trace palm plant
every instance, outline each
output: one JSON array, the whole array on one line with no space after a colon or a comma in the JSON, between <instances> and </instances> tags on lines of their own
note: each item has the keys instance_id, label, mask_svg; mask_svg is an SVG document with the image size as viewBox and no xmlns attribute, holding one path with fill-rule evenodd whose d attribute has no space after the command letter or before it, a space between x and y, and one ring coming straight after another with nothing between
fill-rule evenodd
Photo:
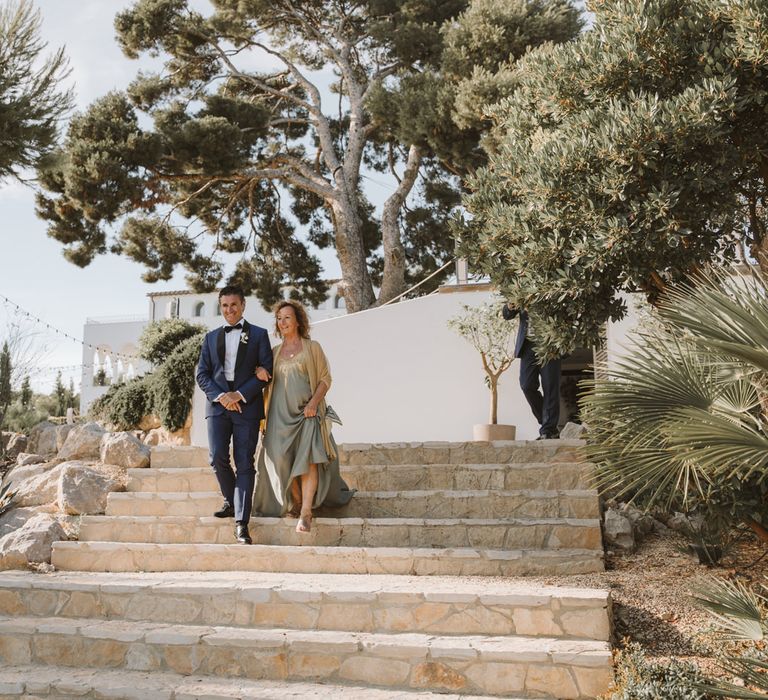
<instances>
[{"instance_id":1,"label":"palm plant","mask_svg":"<svg viewBox=\"0 0 768 700\"><path fill-rule=\"evenodd\" d=\"M11 483L3 483L4 479L0 478L0 516L11 508L16 495L16 491L11 491L10 489Z\"/></svg>"},{"instance_id":2,"label":"palm plant","mask_svg":"<svg viewBox=\"0 0 768 700\"><path fill-rule=\"evenodd\" d=\"M590 428L588 452L596 466L599 485L649 508L653 506L690 511L696 508L715 509L735 523L743 522L768 543L768 531L763 525L768 514L768 393L768 305L765 280L758 273L743 275L728 271L710 270L667 294L658 308L659 327L639 332L628 355L604 371L608 378L594 381L582 412Z\"/></svg>"},{"instance_id":3,"label":"palm plant","mask_svg":"<svg viewBox=\"0 0 768 700\"><path fill-rule=\"evenodd\" d=\"M768 696L768 656L754 645L768 638L768 599L765 595L766 590L763 585L763 594L750 590L743 582L712 579L709 583L702 585L699 593L694 599L712 615L716 634L724 641L751 642L753 646L750 652L739 656L726 656L721 662L722 669L730 675L740 679L744 686L722 681L709 681L705 684L699 684L700 689L705 690L709 695L748 700L765 700Z\"/></svg>"}]
</instances>

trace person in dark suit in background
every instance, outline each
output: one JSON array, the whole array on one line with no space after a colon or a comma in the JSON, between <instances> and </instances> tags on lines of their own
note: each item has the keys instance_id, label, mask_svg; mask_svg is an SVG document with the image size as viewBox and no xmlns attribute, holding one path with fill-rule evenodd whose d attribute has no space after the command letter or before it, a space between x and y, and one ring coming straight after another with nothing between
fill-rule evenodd
<instances>
[{"instance_id":1,"label":"person in dark suit in background","mask_svg":"<svg viewBox=\"0 0 768 700\"><path fill-rule=\"evenodd\" d=\"M255 482L254 457L259 435L260 422L264 417L263 389L267 384L256 376L256 370L262 366L270 376L272 372L272 352L267 330L244 321L245 298L242 289L234 286L226 286L219 292L219 304L227 325L210 331L203 339L196 379L207 398L206 414L211 464L215 472L224 500L223 507L213 515L221 518L234 517L236 522L235 539L245 545L252 542L248 529ZM230 440L235 464L235 474L230 464Z\"/></svg>"},{"instance_id":2,"label":"person in dark suit in background","mask_svg":"<svg viewBox=\"0 0 768 700\"><path fill-rule=\"evenodd\" d=\"M507 302L502 308L503 319L511 320L519 315L520 319L514 354L515 357L520 358L520 386L540 426L539 439L559 439L559 431L561 359L552 359L541 365L536 355L533 344L528 337L529 320L527 312ZM541 383L541 392L538 388Z\"/></svg>"}]
</instances>

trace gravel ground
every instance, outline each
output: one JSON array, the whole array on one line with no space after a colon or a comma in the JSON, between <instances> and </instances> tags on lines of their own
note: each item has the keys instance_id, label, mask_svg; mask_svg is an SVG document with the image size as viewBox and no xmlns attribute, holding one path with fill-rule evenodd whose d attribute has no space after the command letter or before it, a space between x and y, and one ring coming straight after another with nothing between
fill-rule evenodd
<instances>
[{"instance_id":1,"label":"gravel ground","mask_svg":"<svg viewBox=\"0 0 768 700\"><path fill-rule=\"evenodd\" d=\"M642 542L635 553L607 553L605 572L572 576L537 578L543 584L610 589L613 602L614 624L614 645L620 648L630 641L641 645L649 659L660 662L673 657L696 664L709 676L722 676L715 659L715 649L724 650L723 644L706 632L711 622L709 615L697 607L692 598L698 584L710 577L737 579L749 584L768 583L768 549L750 534L735 546L717 568L700 564L695 556L687 552L685 539L670 531L663 535L651 535Z\"/></svg>"}]
</instances>

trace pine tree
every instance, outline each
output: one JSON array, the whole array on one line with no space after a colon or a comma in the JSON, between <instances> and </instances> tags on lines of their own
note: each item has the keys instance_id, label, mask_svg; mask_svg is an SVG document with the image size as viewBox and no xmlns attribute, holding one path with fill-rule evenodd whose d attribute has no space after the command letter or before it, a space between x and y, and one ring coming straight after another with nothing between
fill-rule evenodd
<instances>
[{"instance_id":1,"label":"pine tree","mask_svg":"<svg viewBox=\"0 0 768 700\"><path fill-rule=\"evenodd\" d=\"M258 295L267 306L278 299L284 284L312 305L326 298L319 261L296 233L296 223L306 227L311 245L335 248L341 266L347 310L354 312L399 295L409 279L436 268L454 255L447 214L459 203L459 177L483 161L478 143L485 119L469 108L476 101L471 86L481 79L484 96L501 94L497 77L530 46L572 38L580 30L579 12L570 0L322 0L217 0L210 16L193 11L186 0L138 0L116 18L117 39L128 58L157 53L166 61L163 73L140 75L125 93L110 92L71 122L59 169L40 173L45 192L38 199L39 214L49 222L48 234L65 245L65 258L82 267L102 253L116 252L144 265L146 282L170 279L178 265L186 269L192 289L209 292L224 278L223 252L241 256L229 280ZM379 221L364 190L365 166L392 179ZM318 75L334 74L331 103L324 101ZM249 67L247 58L276 60L278 68L259 72ZM415 207L405 206L416 186ZM461 120L454 115L461 97ZM198 241L204 232L213 245Z\"/></svg>"},{"instance_id":2,"label":"pine tree","mask_svg":"<svg viewBox=\"0 0 768 700\"><path fill-rule=\"evenodd\" d=\"M6 413L12 399L12 387L11 383L12 373L12 365L10 349L7 341L4 341L0 355L0 430L4 426Z\"/></svg>"},{"instance_id":3,"label":"pine tree","mask_svg":"<svg viewBox=\"0 0 768 700\"><path fill-rule=\"evenodd\" d=\"M59 89L68 72L62 48L44 60L43 53L46 45L40 38L40 15L29 0L9 1L0 5L0 103L2 107L0 113L0 180L19 175L20 170L36 165L55 144L58 122L70 108L73 101L71 92Z\"/></svg>"},{"instance_id":4,"label":"pine tree","mask_svg":"<svg viewBox=\"0 0 768 700\"><path fill-rule=\"evenodd\" d=\"M53 394L56 401L57 416L62 416L66 413L68 393L66 388L62 381L61 371L57 372L56 382Z\"/></svg>"},{"instance_id":5,"label":"pine tree","mask_svg":"<svg viewBox=\"0 0 768 700\"><path fill-rule=\"evenodd\" d=\"M30 383L30 379L28 375L23 378L20 393L20 400L22 407L27 408L30 406L33 394Z\"/></svg>"}]
</instances>

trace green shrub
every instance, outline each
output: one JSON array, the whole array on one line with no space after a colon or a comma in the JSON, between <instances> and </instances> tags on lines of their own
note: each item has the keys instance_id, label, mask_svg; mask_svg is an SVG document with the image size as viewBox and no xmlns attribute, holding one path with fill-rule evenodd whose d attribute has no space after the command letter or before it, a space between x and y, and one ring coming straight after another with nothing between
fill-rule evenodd
<instances>
[{"instance_id":1,"label":"green shrub","mask_svg":"<svg viewBox=\"0 0 768 700\"><path fill-rule=\"evenodd\" d=\"M5 416L5 429L13 432L28 433L31 428L48 418L50 414L35 407L31 406L23 406L20 401L16 401L9 406Z\"/></svg>"},{"instance_id":2,"label":"green shrub","mask_svg":"<svg viewBox=\"0 0 768 700\"><path fill-rule=\"evenodd\" d=\"M177 319L166 319L149 324L142 333L139 343L141 357L156 366L160 366L185 340L198 336L206 331L203 326L192 324L185 320L176 318Z\"/></svg>"},{"instance_id":3,"label":"green shrub","mask_svg":"<svg viewBox=\"0 0 768 700\"><path fill-rule=\"evenodd\" d=\"M706 700L712 697L697 687L704 679L694 666L673 660L662 663L654 663L647 660L640 646L632 643L618 654L616 661L616 688L606 696L606 700Z\"/></svg>"},{"instance_id":4,"label":"green shrub","mask_svg":"<svg viewBox=\"0 0 768 700\"><path fill-rule=\"evenodd\" d=\"M176 431L183 427L189 414L195 383L195 368L206 329L181 319L169 319L151 324L145 329L140 341L141 356L154 364L156 368L154 372L118 385L111 386L105 394L92 404L89 415L113 424L121 430L135 429L146 414L157 415L165 429Z\"/></svg>"},{"instance_id":5,"label":"green shrub","mask_svg":"<svg viewBox=\"0 0 768 700\"><path fill-rule=\"evenodd\" d=\"M128 430L136 428L144 416L153 412L152 383L153 375L150 374L124 383L114 385L92 405L90 413L94 416L114 425L118 430Z\"/></svg>"},{"instance_id":6,"label":"green shrub","mask_svg":"<svg viewBox=\"0 0 768 700\"><path fill-rule=\"evenodd\" d=\"M154 413L158 416L166 429L173 431L181 429L185 424L191 408L191 401L195 385L195 366L197 362L204 333L199 332L194 336L187 338L172 351L153 375L152 385Z\"/></svg>"}]
</instances>

